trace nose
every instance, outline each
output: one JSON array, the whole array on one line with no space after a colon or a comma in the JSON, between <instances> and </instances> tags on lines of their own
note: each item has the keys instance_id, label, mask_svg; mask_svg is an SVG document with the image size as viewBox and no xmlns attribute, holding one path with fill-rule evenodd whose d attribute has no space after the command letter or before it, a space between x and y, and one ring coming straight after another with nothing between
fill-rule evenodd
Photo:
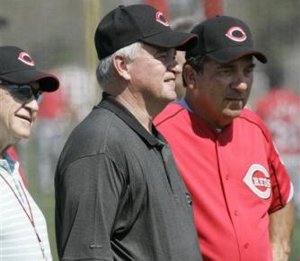
<instances>
[{"instance_id":1,"label":"nose","mask_svg":"<svg viewBox=\"0 0 300 261\"><path fill-rule=\"evenodd\" d=\"M234 89L238 90L236 91L242 92L246 91L248 88L248 84L244 81L239 82L237 85L235 85Z\"/></svg>"},{"instance_id":2,"label":"nose","mask_svg":"<svg viewBox=\"0 0 300 261\"><path fill-rule=\"evenodd\" d=\"M34 98L30 99L32 100L27 101L24 105L24 107L30 110L30 111L35 113L38 112L39 108L39 106L38 101Z\"/></svg>"},{"instance_id":3,"label":"nose","mask_svg":"<svg viewBox=\"0 0 300 261\"><path fill-rule=\"evenodd\" d=\"M173 73L178 74L182 73L182 66L180 66L180 64L175 60L174 60L171 62L170 63L167 69L170 71L175 72Z\"/></svg>"},{"instance_id":4,"label":"nose","mask_svg":"<svg viewBox=\"0 0 300 261\"><path fill-rule=\"evenodd\" d=\"M239 92L243 92L247 90L249 87L251 83L247 77L245 77L243 73L238 73L231 84L231 88Z\"/></svg>"}]
</instances>

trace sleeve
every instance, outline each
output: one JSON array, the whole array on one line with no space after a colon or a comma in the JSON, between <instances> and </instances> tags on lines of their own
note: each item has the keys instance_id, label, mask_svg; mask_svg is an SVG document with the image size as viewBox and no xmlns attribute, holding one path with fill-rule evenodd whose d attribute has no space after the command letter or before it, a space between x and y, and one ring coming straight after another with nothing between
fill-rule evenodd
<instances>
[{"instance_id":1,"label":"sleeve","mask_svg":"<svg viewBox=\"0 0 300 261\"><path fill-rule=\"evenodd\" d=\"M269 210L269 214L270 213L274 212L282 208L292 199L293 195L293 184L292 184L288 173L283 162L282 161L274 143L272 142L270 137L269 165L270 164L272 191L272 201L271 206Z\"/></svg>"},{"instance_id":2,"label":"sleeve","mask_svg":"<svg viewBox=\"0 0 300 261\"><path fill-rule=\"evenodd\" d=\"M100 154L99 155L82 158L69 165L63 173L59 173L59 168L56 174L60 177L56 181L56 232L58 253L61 260L113 260L113 255L111 249L110 238L114 221L118 206L119 197L122 192L124 180L117 167L107 156Z\"/></svg>"}]
</instances>

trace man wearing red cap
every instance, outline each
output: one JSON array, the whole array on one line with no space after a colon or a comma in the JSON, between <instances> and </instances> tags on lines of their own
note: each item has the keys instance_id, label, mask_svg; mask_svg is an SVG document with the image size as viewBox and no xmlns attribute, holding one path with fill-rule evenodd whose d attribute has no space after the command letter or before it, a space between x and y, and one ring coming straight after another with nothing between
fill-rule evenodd
<instances>
[{"instance_id":1,"label":"man wearing red cap","mask_svg":"<svg viewBox=\"0 0 300 261\"><path fill-rule=\"evenodd\" d=\"M39 71L30 55L26 51L14 46L5 46L0 48L0 196L0 260L18 260L22 261L43 260L52 260L48 238L45 218L29 193L26 188L19 172L19 163L12 158L7 151L10 146L15 144L22 139L28 139L31 133L32 126L37 117L37 113L39 108L38 100L43 92L52 92L59 88L59 83L56 77L47 73Z\"/></svg>"},{"instance_id":2,"label":"man wearing red cap","mask_svg":"<svg viewBox=\"0 0 300 261\"><path fill-rule=\"evenodd\" d=\"M225 16L217 16L197 25L192 31L200 37L197 46L186 52L186 63L183 70L183 78L186 88L186 96L168 106L155 120L156 126L168 141L172 149L181 174L192 196L194 213L198 236L204 260L224 261L258 261L287 260L290 252L290 240L293 223L293 206L291 202L293 188L288 174L273 144L270 133L260 118L245 107L249 96L253 79L254 58L263 63L267 62L265 55L254 49L250 30L244 22L236 18Z\"/></svg>"}]
</instances>

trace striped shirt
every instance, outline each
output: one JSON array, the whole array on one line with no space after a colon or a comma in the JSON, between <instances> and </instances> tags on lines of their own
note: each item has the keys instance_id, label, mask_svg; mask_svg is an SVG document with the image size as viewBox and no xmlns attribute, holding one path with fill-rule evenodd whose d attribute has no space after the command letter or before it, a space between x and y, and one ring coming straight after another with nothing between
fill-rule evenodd
<instances>
[{"instance_id":1,"label":"striped shirt","mask_svg":"<svg viewBox=\"0 0 300 261\"><path fill-rule=\"evenodd\" d=\"M48 238L46 221L43 215L24 185L18 170L18 162L13 161L6 153L3 159L0 159L0 261L29 261L52 260Z\"/></svg>"}]
</instances>

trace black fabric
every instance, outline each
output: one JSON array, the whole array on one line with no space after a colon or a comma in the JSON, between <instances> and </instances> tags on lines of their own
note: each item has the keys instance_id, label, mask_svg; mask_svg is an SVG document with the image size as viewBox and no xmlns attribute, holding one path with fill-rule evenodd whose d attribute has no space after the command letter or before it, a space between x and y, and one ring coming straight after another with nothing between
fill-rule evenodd
<instances>
[{"instance_id":1,"label":"black fabric","mask_svg":"<svg viewBox=\"0 0 300 261\"><path fill-rule=\"evenodd\" d=\"M185 50L195 45L198 37L194 34L172 31L167 20L160 11L149 5L139 4L138 5L120 6L110 12L100 21L95 34L95 44L98 56L100 60L112 54L118 50L135 42L141 41L157 47L170 48L176 48L180 50Z\"/></svg>"},{"instance_id":2,"label":"black fabric","mask_svg":"<svg viewBox=\"0 0 300 261\"><path fill-rule=\"evenodd\" d=\"M128 111L111 96L104 94L103 100L72 133L61 154L56 173L55 182L56 204L56 231L58 252L61 260L105 260L126 261L130 260L141 261L197 261L202 260L199 251L197 238L194 226L190 197L178 173L169 147L153 126L154 135L149 134Z\"/></svg>"},{"instance_id":3,"label":"black fabric","mask_svg":"<svg viewBox=\"0 0 300 261\"><path fill-rule=\"evenodd\" d=\"M10 83L20 84L24 84L29 83L34 81L38 81L40 85L40 89L44 91L51 92L57 90L59 87L59 81L54 75L50 74L40 71L36 68L35 63L30 55L26 51L14 46L2 46L0 49L0 79L4 80Z\"/></svg>"},{"instance_id":4,"label":"black fabric","mask_svg":"<svg viewBox=\"0 0 300 261\"><path fill-rule=\"evenodd\" d=\"M248 26L242 21L236 18L227 16L215 16L215 17L208 19L194 27L191 32L198 35L199 38L196 46L186 51L186 59L198 56L207 56L221 63L227 63L246 55L254 55L261 63L266 63L267 59L264 54L254 49L252 35Z\"/></svg>"}]
</instances>

